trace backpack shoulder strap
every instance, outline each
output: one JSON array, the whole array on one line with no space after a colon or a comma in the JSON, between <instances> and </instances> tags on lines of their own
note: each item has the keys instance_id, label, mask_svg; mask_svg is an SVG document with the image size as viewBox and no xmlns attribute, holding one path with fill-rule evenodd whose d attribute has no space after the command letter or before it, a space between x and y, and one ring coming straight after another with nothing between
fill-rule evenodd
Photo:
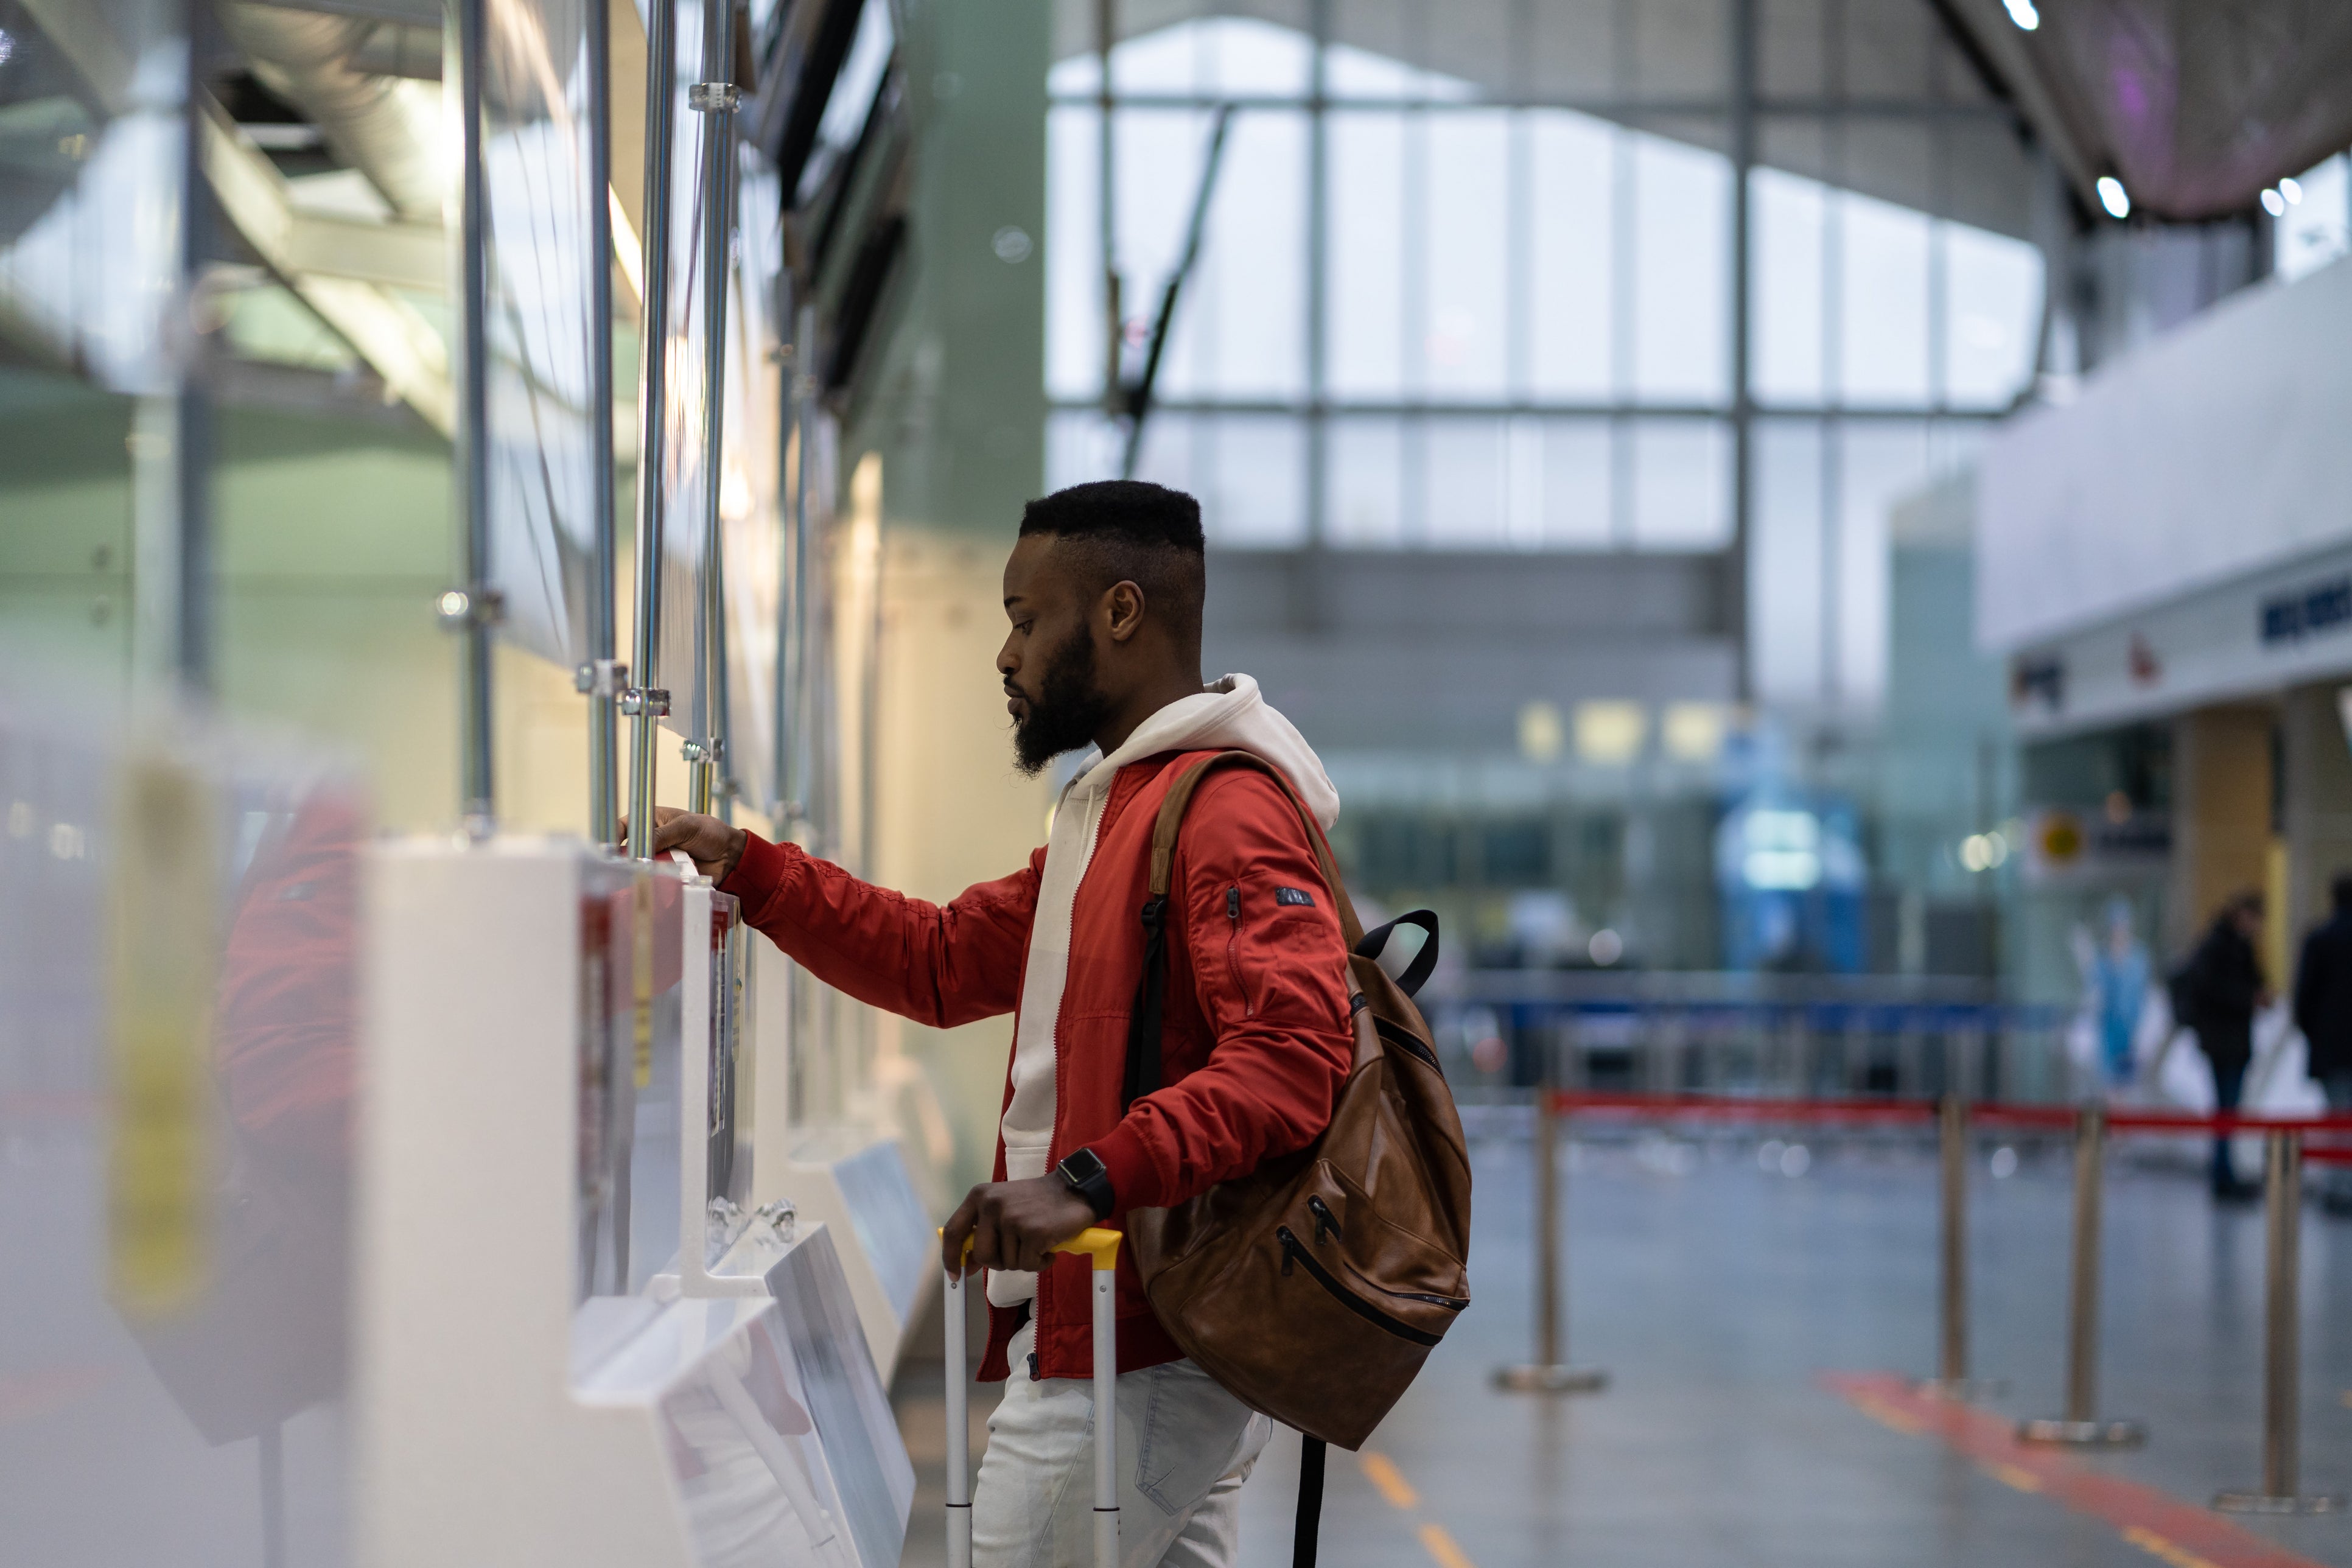
<instances>
[{"instance_id":1,"label":"backpack shoulder strap","mask_svg":"<svg viewBox=\"0 0 2352 1568\"><path fill-rule=\"evenodd\" d=\"M1352 952L1365 936L1339 876L1328 843L1318 823L1300 799L1287 776L1277 767L1254 753L1234 749L1206 754L1185 767L1164 795L1154 826L1149 887L1153 900L1164 900L1172 880L1172 862L1180 827L1196 789L1212 770L1226 765L1255 769L1271 779L1294 807L1314 851L1319 869L1331 892L1346 943Z\"/></svg>"}]
</instances>

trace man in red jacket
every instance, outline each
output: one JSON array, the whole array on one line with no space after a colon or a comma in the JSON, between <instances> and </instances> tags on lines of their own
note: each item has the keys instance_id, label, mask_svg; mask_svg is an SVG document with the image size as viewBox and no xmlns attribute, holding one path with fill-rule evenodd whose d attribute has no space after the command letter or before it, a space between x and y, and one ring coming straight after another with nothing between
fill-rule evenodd
<instances>
[{"instance_id":1,"label":"man in red jacket","mask_svg":"<svg viewBox=\"0 0 2352 1568\"><path fill-rule=\"evenodd\" d=\"M1343 940L1309 834L1289 795L1256 770L1220 769L1195 794L1172 867L1162 1089L1123 1106L1127 1022L1141 970L1151 829L1162 797L1189 754L1245 749L1277 765L1325 831L1337 817L1339 799L1314 752L1244 675L1204 685L1200 668L1204 545L1195 500L1155 485L1118 481L1077 486L1028 504L1003 582L1011 630L999 656L1019 766L1034 775L1061 752L1096 749L1061 795L1045 845L1021 869L937 906L871 886L823 861L704 816L664 811L656 846L682 847L741 900L747 920L819 978L860 999L939 1028L1012 1011L1017 1016L992 1181L972 1189L945 1226L943 1262L986 1269L992 1330L981 1376L1013 1379L994 1416L975 1495L975 1555L987 1568L1081 1568L1090 1561L1091 1345L1087 1262L1048 1254L1090 1224L1119 1225L1127 1209L1171 1205L1310 1143L1325 1129L1351 1058ZM1239 1490L1270 1427L1181 1355L1123 1255L1118 1276L1123 1563L1212 1568L1233 1561Z\"/></svg>"}]
</instances>

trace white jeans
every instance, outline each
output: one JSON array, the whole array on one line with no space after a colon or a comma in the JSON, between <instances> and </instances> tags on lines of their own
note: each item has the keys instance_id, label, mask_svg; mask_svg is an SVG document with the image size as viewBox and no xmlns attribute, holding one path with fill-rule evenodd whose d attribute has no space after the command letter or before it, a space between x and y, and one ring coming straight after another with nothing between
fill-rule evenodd
<instances>
[{"instance_id":1,"label":"white jeans","mask_svg":"<svg viewBox=\"0 0 2352 1568\"><path fill-rule=\"evenodd\" d=\"M1270 1420L1249 1410L1189 1360L1122 1374L1117 1381L1118 1455L1120 1471L1120 1568L1231 1568L1238 1543L1238 1492L1272 1433ZM1093 1568L1093 1390L1087 1380L1030 1380L1026 1370L1034 1326L1026 1324L1012 1342L1012 1375L993 1415L973 1495L974 1568Z\"/></svg>"}]
</instances>

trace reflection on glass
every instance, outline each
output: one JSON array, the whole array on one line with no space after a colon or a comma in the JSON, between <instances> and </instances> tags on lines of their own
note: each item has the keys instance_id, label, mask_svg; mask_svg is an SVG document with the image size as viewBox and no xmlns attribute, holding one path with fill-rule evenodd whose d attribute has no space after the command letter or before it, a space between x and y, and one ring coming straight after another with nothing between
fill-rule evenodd
<instances>
[{"instance_id":1,"label":"reflection on glass","mask_svg":"<svg viewBox=\"0 0 2352 1568\"><path fill-rule=\"evenodd\" d=\"M186 55L179 6L163 0L79 0L71 5L0 6L0 341L33 362L78 372L115 391L161 395L171 390L173 356L166 328L179 282L182 148Z\"/></svg>"},{"instance_id":2,"label":"reflection on glass","mask_svg":"<svg viewBox=\"0 0 2352 1568\"><path fill-rule=\"evenodd\" d=\"M363 795L337 778L246 765L214 737L125 756L79 731L0 714L0 1447L7 1559L76 1568L136 1563L342 1562L346 1479L341 1406L347 1371L359 850L370 829ZM147 1002L192 995L195 1027L158 1027ZM141 1255L186 1259L179 1289L157 1292ZM160 830L193 851L176 868L151 849Z\"/></svg>"},{"instance_id":3,"label":"reflection on glass","mask_svg":"<svg viewBox=\"0 0 2352 1568\"><path fill-rule=\"evenodd\" d=\"M592 240L593 204L603 196L590 188L585 0L488 0L483 135L488 230L488 427L492 576L505 596L505 634L567 668L586 659L586 599L596 524L589 364L599 324L591 310L591 268L604 264Z\"/></svg>"}]
</instances>

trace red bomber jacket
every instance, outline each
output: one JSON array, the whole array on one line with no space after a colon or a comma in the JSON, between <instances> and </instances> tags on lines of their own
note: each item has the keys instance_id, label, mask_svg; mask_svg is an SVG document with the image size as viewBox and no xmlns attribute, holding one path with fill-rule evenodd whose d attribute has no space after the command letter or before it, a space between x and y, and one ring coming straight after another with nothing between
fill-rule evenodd
<instances>
[{"instance_id":1,"label":"red bomber jacket","mask_svg":"<svg viewBox=\"0 0 2352 1568\"><path fill-rule=\"evenodd\" d=\"M1306 827L1279 785L1255 770L1222 769L1203 781L1188 809L1174 863L1162 1088L1122 1111L1127 1027L1141 969L1150 837L1160 800L1188 754L1171 752L1127 763L1114 781L1075 905L1067 981L1055 1025L1055 1110L1049 1164L1090 1147L1108 1167L1118 1206L1106 1223L1118 1226L1127 1208L1172 1205L1310 1143L1325 1130L1351 1061L1344 941ZM859 999L936 1028L1016 1011L1046 849L1013 875L972 887L942 907L866 884L830 863L752 836L723 889L740 897L745 920L822 980ZM1040 1376L1085 1377L1092 1372L1088 1263L1063 1256L1040 1275L1034 1306ZM1183 1352L1152 1313L1129 1256L1122 1252L1117 1275L1120 1372L1180 1359ZM1021 1321L1021 1309L992 1308L983 1380L1007 1376L1006 1345ZM1001 1136L993 1177L1006 1177Z\"/></svg>"}]
</instances>

